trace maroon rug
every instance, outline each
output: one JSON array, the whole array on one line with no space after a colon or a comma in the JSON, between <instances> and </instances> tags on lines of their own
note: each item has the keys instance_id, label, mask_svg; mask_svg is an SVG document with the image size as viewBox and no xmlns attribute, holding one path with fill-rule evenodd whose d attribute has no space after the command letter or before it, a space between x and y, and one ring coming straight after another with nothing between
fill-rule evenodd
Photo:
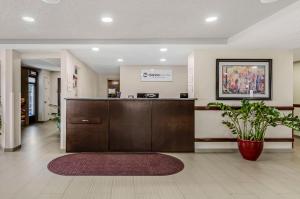
<instances>
[{"instance_id":1,"label":"maroon rug","mask_svg":"<svg viewBox=\"0 0 300 199\"><path fill-rule=\"evenodd\" d=\"M54 173L61 175L68 176L158 176L169 175L177 173L184 169L184 165L182 161L174 157L167 155L156 153L80 153L78 154L72 154L63 156L55 159L51 161L48 165L48 169Z\"/></svg>"}]
</instances>

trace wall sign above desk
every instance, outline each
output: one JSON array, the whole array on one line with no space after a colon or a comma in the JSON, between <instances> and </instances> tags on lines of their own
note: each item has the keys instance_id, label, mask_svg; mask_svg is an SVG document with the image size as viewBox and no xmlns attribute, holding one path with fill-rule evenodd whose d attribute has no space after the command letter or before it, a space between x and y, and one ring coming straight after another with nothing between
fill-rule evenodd
<instances>
[{"instance_id":1,"label":"wall sign above desk","mask_svg":"<svg viewBox=\"0 0 300 199\"><path fill-rule=\"evenodd\" d=\"M167 82L172 81L172 70L170 69L149 69L145 70L141 70L141 81L156 82L154 81L161 82Z\"/></svg>"}]
</instances>

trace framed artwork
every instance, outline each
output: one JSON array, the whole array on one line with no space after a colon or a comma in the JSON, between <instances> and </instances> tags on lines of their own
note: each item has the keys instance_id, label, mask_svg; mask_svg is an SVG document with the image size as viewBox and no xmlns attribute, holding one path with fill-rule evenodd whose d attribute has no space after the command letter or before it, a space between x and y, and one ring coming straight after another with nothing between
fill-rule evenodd
<instances>
[{"instance_id":1,"label":"framed artwork","mask_svg":"<svg viewBox=\"0 0 300 199\"><path fill-rule=\"evenodd\" d=\"M73 80L73 88L75 97L79 96L78 95L78 66L75 65L74 67Z\"/></svg>"},{"instance_id":2,"label":"framed artwork","mask_svg":"<svg viewBox=\"0 0 300 199\"><path fill-rule=\"evenodd\" d=\"M272 96L272 59L216 59L216 100L239 100L243 99L256 100L271 100Z\"/></svg>"}]
</instances>

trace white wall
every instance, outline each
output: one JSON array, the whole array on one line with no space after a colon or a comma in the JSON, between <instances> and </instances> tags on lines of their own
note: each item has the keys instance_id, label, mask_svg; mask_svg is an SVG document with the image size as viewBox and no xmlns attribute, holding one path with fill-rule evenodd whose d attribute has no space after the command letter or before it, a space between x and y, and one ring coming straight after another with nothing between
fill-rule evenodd
<instances>
[{"instance_id":1,"label":"white wall","mask_svg":"<svg viewBox=\"0 0 300 199\"><path fill-rule=\"evenodd\" d=\"M11 125L15 127L13 129L14 137L14 142L13 146L16 147L20 145L21 145L21 98L21 57L19 53L13 50L13 75L12 73L13 81L13 94L14 92L13 99L13 109L12 109L14 113L14 123Z\"/></svg>"},{"instance_id":2,"label":"white wall","mask_svg":"<svg viewBox=\"0 0 300 199\"><path fill-rule=\"evenodd\" d=\"M75 57L74 59L74 63L79 67L78 74L78 97L98 97L99 95L98 72L97 74L95 71L94 71L89 67L82 63L78 60Z\"/></svg>"},{"instance_id":3,"label":"white wall","mask_svg":"<svg viewBox=\"0 0 300 199\"><path fill-rule=\"evenodd\" d=\"M195 59L194 54L192 54L188 56L188 91L189 97L193 97L195 96L195 92L194 88L195 80L194 76L195 64L194 65Z\"/></svg>"},{"instance_id":4,"label":"white wall","mask_svg":"<svg viewBox=\"0 0 300 199\"><path fill-rule=\"evenodd\" d=\"M1 93L2 115L2 125L1 146L7 150L11 150L21 145L21 117L20 119L21 111L21 59L20 54L15 51L10 49L6 49L1 52Z\"/></svg>"},{"instance_id":5,"label":"white wall","mask_svg":"<svg viewBox=\"0 0 300 199\"><path fill-rule=\"evenodd\" d=\"M294 63L294 104L300 104L300 62L296 62L298 63ZM300 118L300 109L299 107L295 107L294 114L299 116ZM300 132L295 131L295 134L299 136L300 136Z\"/></svg>"},{"instance_id":6,"label":"white wall","mask_svg":"<svg viewBox=\"0 0 300 199\"><path fill-rule=\"evenodd\" d=\"M71 97L75 97L75 89L73 89L73 77L75 66L79 67L78 68L78 97L95 97L99 96L98 73L93 70L88 66L83 63L69 52L67 51L63 51L64 55L61 59L65 59L66 75L67 79L66 83L68 88L67 91L67 95Z\"/></svg>"},{"instance_id":7,"label":"white wall","mask_svg":"<svg viewBox=\"0 0 300 199\"><path fill-rule=\"evenodd\" d=\"M300 62L296 62L295 64L294 62L294 79L293 77L294 81L294 104L300 104Z\"/></svg>"},{"instance_id":8,"label":"white wall","mask_svg":"<svg viewBox=\"0 0 300 199\"><path fill-rule=\"evenodd\" d=\"M69 62L69 52L65 50L62 50L61 53L61 123L60 142L60 147L63 151L66 147L66 103L65 99L66 97L70 97L72 96L70 92L68 90L68 66L70 65Z\"/></svg>"},{"instance_id":9,"label":"white wall","mask_svg":"<svg viewBox=\"0 0 300 199\"><path fill-rule=\"evenodd\" d=\"M103 98L107 97L108 92L107 88L108 88L107 82L108 84L108 80L120 80L120 75L115 75L103 74L99 74L98 80L99 86L99 97L103 97Z\"/></svg>"},{"instance_id":10,"label":"white wall","mask_svg":"<svg viewBox=\"0 0 300 199\"><path fill-rule=\"evenodd\" d=\"M38 121L44 122L49 120L50 118L50 111L49 113L50 107L49 108L50 100L50 71L46 70L41 70L39 71L38 82Z\"/></svg>"},{"instance_id":11,"label":"white wall","mask_svg":"<svg viewBox=\"0 0 300 199\"><path fill-rule=\"evenodd\" d=\"M65 149L66 145L66 102L65 98L72 97L76 97L75 94L76 93L73 87L73 75L75 66L79 67L78 68L78 97L99 97L99 89L98 76L99 74L94 71L88 66L83 63L69 52L70 51L65 50L61 50L61 55L61 104L61 149Z\"/></svg>"},{"instance_id":12,"label":"white wall","mask_svg":"<svg viewBox=\"0 0 300 199\"><path fill-rule=\"evenodd\" d=\"M3 79L1 73L2 73L3 61L2 59L4 58L3 52L4 54L3 50L0 49L0 115L2 122L1 120L1 125L3 128L3 121L2 116L3 118L2 107L2 83ZM2 131L2 127L0 130L0 148L1 148L4 146L4 142L2 138L3 138Z\"/></svg>"},{"instance_id":13,"label":"white wall","mask_svg":"<svg viewBox=\"0 0 300 199\"><path fill-rule=\"evenodd\" d=\"M41 70L39 72L39 76L38 81L39 79L39 84L38 89L39 87L39 93L38 91L39 96L38 103L39 103L38 114L38 121L47 121L55 116L52 115L52 113L57 113L57 107L53 107L52 105L58 105L57 102L57 88L58 90L57 80L60 76L60 72L55 71Z\"/></svg>"},{"instance_id":14,"label":"white wall","mask_svg":"<svg viewBox=\"0 0 300 199\"><path fill-rule=\"evenodd\" d=\"M142 92L151 93L159 93L161 98L178 98L180 95L180 93L187 93L188 87L187 82L188 84L188 70L187 66L120 66L120 88L122 97L127 98L129 94L135 96L139 93L144 93ZM171 69L173 72L173 82L141 82L140 78L141 78L140 74L142 69Z\"/></svg>"},{"instance_id":15,"label":"white wall","mask_svg":"<svg viewBox=\"0 0 300 199\"><path fill-rule=\"evenodd\" d=\"M269 105L280 106L293 106L293 57L292 52L283 50L243 50L239 49L235 50L229 50L212 49L208 50L195 51L191 57L194 57L194 62L189 62L194 65L194 81L195 97L198 98L195 105L205 106L210 102L214 102L216 98L215 89L216 91L216 59L221 58L262 58L273 59L273 100L265 102ZM195 111L195 133L197 138L201 138L232 137L232 136L228 129L221 124L222 119L219 111ZM274 129L270 128L267 134L268 137L277 137L292 138L292 131L284 127L279 127ZM236 148L236 143L197 143L195 147L199 149L208 148ZM279 148L291 148L291 143L266 143L266 147ZM240 105L239 101L221 101L228 104L235 105Z\"/></svg>"}]
</instances>

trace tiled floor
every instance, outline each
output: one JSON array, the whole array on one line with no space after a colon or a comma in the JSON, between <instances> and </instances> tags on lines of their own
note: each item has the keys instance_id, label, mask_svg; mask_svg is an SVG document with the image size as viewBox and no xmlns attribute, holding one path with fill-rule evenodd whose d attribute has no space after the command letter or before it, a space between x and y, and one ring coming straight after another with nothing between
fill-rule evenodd
<instances>
[{"instance_id":1,"label":"tiled floor","mask_svg":"<svg viewBox=\"0 0 300 199\"><path fill-rule=\"evenodd\" d=\"M63 154L59 150L59 135L53 122L49 122L44 124L39 124L26 128L23 133L23 146L21 151L12 153L0 153L0 199L76 199L80 198L85 199L107 199L109 198L132 199L222 199L226 198L241 199L300 199L300 141L296 147L294 153L264 153L258 162L249 162L241 159L239 153L216 153L172 154L184 161L185 165L185 169L178 174L172 176L158 177L68 177L59 176L51 173L47 170L47 163L54 158Z\"/></svg>"}]
</instances>

